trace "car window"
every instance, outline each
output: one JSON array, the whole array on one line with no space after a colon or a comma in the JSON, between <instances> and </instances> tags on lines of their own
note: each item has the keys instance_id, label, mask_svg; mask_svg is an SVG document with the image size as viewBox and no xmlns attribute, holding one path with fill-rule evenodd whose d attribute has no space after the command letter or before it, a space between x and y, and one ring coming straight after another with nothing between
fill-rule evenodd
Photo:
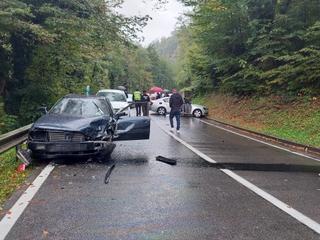
<instances>
[{"instance_id":1,"label":"car window","mask_svg":"<svg viewBox=\"0 0 320 240\"><path fill-rule=\"evenodd\" d=\"M169 102L169 98L164 98L163 101L167 103Z\"/></svg>"},{"instance_id":2,"label":"car window","mask_svg":"<svg viewBox=\"0 0 320 240\"><path fill-rule=\"evenodd\" d=\"M101 96L103 96L108 98L111 102L115 101L122 102L126 102L127 100L127 99L124 93L116 92L100 92L96 95Z\"/></svg>"},{"instance_id":3,"label":"car window","mask_svg":"<svg viewBox=\"0 0 320 240\"><path fill-rule=\"evenodd\" d=\"M99 99L87 98L89 99L82 98L84 99L78 98L64 98L59 101L50 111L50 113L55 114L62 114L76 116L90 117L97 116L106 115L110 115L110 111L108 107L106 102L103 100Z\"/></svg>"}]
</instances>

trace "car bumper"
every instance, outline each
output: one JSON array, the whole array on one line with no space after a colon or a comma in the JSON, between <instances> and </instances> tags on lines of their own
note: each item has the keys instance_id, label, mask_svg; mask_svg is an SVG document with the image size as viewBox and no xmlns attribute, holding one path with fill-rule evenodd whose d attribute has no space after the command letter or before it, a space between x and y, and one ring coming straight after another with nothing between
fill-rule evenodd
<instances>
[{"instance_id":1,"label":"car bumper","mask_svg":"<svg viewBox=\"0 0 320 240\"><path fill-rule=\"evenodd\" d=\"M69 157L77 156L78 157L91 157L96 156L100 154L107 154L112 152L115 146L115 144L111 142L99 141L91 141L79 143L69 142L38 142L28 141L28 147L32 152L31 156L35 158L45 159L49 159Z\"/></svg>"}]
</instances>

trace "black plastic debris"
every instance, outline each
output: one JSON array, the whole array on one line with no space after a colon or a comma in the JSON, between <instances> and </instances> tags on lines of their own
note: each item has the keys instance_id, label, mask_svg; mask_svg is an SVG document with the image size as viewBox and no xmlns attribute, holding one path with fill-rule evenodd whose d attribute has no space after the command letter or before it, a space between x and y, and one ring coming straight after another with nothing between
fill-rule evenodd
<instances>
[{"instance_id":1,"label":"black plastic debris","mask_svg":"<svg viewBox=\"0 0 320 240\"><path fill-rule=\"evenodd\" d=\"M104 179L105 184L108 184L110 179L111 174L115 167L115 164L113 164L113 165L109 167L105 177L105 181Z\"/></svg>"},{"instance_id":2,"label":"black plastic debris","mask_svg":"<svg viewBox=\"0 0 320 240\"><path fill-rule=\"evenodd\" d=\"M166 163L170 165L176 165L177 163L177 161L173 159L166 158L162 156L157 156L156 159L158 161Z\"/></svg>"}]
</instances>

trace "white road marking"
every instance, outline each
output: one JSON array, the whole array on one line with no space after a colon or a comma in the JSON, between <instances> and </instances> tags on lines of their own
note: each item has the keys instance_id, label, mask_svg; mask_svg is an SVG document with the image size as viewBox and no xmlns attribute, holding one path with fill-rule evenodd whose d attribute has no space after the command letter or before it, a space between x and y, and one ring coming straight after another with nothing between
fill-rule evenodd
<instances>
[{"instance_id":1,"label":"white road marking","mask_svg":"<svg viewBox=\"0 0 320 240\"><path fill-rule=\"evenodd\" d=\"M253 184L242 177L230 170L225 169L221 169L221 171L239 183L244 186L275 206L294 218L314 231L320 235L320 224L298 211L294 209L290 206ZM165 129L157 123L158 126L166 133L185 146L192 151L197 155L207 161L211 163L218 163L216 161L200 151L195 148L180 138L176 135Z\"/></svg>"},{"instance_id":2,"label":"white road marking","mask_svg":"<svg viewBox=\"0 0 320 240\"><path fill-rule=\"evenodd\" d=\"M236 132L223 127L218 126L212 123L210 123L206 121L199 119L200 121L201 122L219 129L229 132L242 137L258 142L275 148L289 152L296 155L311 159L316 161L320 161L320 159L318 158L309 156L295 151L290 150L286 148L275 145L267 142L250 137L243 134L239 133Z\"/></svg>"},{"instance_id":3,"label":"white road marking","mask_svg":"<svg viewBox=\"0 0 320 240\"><path fill-rule=\"evenodd\" d=\"M33 198L42 185L48 177L55 167L54 165L50 164L49 163L42 171L38 176L28 188L22 195L14 205L2 219L0 222L0 240L4 240L7 235L14 225L18 219L22 214Z\"/></svg>"}]
</instances>

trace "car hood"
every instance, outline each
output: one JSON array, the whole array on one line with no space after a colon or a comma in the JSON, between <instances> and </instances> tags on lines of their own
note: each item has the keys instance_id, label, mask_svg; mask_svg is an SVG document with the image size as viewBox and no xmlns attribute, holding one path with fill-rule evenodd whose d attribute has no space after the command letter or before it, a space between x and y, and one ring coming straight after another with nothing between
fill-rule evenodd
<instances>
[{"instance_id":1,"label":"car hood","mask_svg":"<svg viewBox=\"0 0 320 240\"><path fill-rule=\"evenodd\" d=\"M110 117L106 116L91 117L89 118L74 116L63 115L53 114L46 114L37 120L33 125L31 130L36 129L43 129L50 130L65 131L80 132L87 136L94 138L99 137L105 130L109 123Z\"/></svg>"},{"instance_id":2,"label":"car hood","mask_svg":"<svg viewBox=\"0 0 320 240\"><path fill-rule=\"evenodd\" d=\"M114 101L112 102L111 103L111 104L114 110L115 109L120 109L125 107L129 105L128 104L127 102L122 102Z\"/></svg>"}]
</instances>

